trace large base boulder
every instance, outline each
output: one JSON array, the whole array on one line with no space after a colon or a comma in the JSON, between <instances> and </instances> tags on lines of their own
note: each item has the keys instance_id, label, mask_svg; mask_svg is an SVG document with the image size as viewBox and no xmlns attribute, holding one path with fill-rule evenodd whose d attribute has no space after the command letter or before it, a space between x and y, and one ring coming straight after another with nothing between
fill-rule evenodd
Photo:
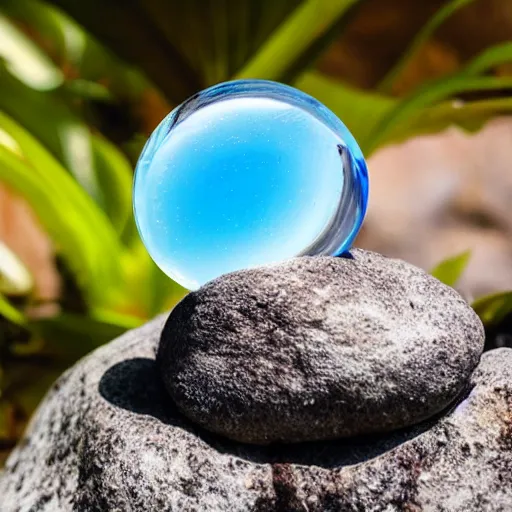
<instances>
[{"instance_id":1,"label":"large base boulder","mask_svg":"<svg viewBox=\"0 0 512 512\"><path fill-rule=\"evenodd\" d=\"M227 512L302 511L306 512L347 511L383 512L404 511L495 512L512 510L512 349L499 349L484 354L465 391L456 403L437 417L405 430L354 439L258 447L231 441L195 426L177 410L161 384L155 361L155 355L165 319L161 317L99 349L72 368L58 380L37 412L22 443L12 454L0 479L0 511L5 512L128 511Z\"/></svg>"}]
</instances>

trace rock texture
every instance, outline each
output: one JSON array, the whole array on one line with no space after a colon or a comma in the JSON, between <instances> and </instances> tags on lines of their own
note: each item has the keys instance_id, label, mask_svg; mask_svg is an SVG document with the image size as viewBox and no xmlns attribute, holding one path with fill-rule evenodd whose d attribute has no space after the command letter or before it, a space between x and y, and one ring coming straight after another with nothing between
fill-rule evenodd
<instances>
[{"instance_id":1,"label":"rock texture","mask_svg":"<svg viewBox=\"0 0 512 512\"><path fill-rule=\"evenodd\" d=\"M477 363L483 348L484 334L480 320L459 294L416 267L366 251L354 250L351 258L302 257L272 266L240 271L221 277L186 297L172 312L162 338L158 360L165 384L175 402L184 414L203 427L238 441L261 444L321 440L386 431L414 424L440 411L459 394Z\"/></svg>"},{"instance_id":2,"label":"rock texture","mask_svg":"<svg viewBox=\"0 0 512 512\"><path fill-rule=\"evenodd\" d=\"M195 427L178 412L159 383L154 356L165 319L160 318L96 351L65 374L54 386L34 418L23 442L12 454L0 479L0 511L5 512L173 511L180 512L344 512L348 511L383 512L406 511L495 512L512 510L512 349L500 349L486 353L470 381L463 401L442 417L397 433L349 440L263 447L238 444Z\"/></svg>"},{"instance_id":3,"label":"rock texture","mask_svg":"<svg viewBox=\"0 0 512 512\"><path fill-rule=\"evenodd\" d=\"M161 318L98 350L60 378L45 400L30 426L27 436L8 461L0 486L0 508L1 512L58 511L210 511L249 510L271 490L258 489L258 479L271 480L271 468L252 464L244 458L231 455L227 445L211 443L178 413L159 383L155 366L154 355L163 325ZM254 488L246 487L246 478L255 480Z\"/></svg>"}]
</instances>

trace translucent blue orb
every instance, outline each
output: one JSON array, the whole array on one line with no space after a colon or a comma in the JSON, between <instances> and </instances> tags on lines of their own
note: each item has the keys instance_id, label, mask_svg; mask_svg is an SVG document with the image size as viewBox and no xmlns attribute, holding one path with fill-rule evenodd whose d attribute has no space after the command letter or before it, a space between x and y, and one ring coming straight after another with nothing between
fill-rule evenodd
<instances>
[{"instance_id":1,"label":"translucent blue orb","mask_svg":"<svg viewBox=\"0 0 512 512\"><path fill-rule=\"evenodd\" d=\"M320 102L296 89L274 82L258 80L240 80L221 84L196 94L170 113L153 133L142 152L137 166L134 187L134 209L139 232L152 258L167 275L188 289L195 289L212 279L230 271L276 262L299 255L339 255L350 247L361 226L367 205L368 181L366 164L357 143L343 123Z\"/></svg>"}]
</instances>

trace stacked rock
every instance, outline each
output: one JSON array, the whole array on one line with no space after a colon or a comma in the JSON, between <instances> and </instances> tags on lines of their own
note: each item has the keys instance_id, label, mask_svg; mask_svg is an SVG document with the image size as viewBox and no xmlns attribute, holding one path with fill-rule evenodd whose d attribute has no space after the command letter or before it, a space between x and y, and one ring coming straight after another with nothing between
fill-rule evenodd
<instances>
[{"instance_id":1,"label":"stacked rock","mask_svg":"<svg viewBox=\"0 0 512 512\"><path fill-rule=\"evenodd\" d=\"M212 431L242 442L256 443L317 441L392 430L420 422L445 408L461 393L481 355L484 339L483 328L477 316L458 293L416 267L372 253L354 250L350 258L302 257L277 265L229 274L188 295L171 313L160 347L159 362L165 385L180 410L193 421Z\"/></svg>"},{"instance_id":2,"label":"stacked rock","mask_svg":"<svg viewBox=\"0 0 512 512\"><path fill-rule=\"evenodd\" d=\"M276 265L228 274L189 294L172 312L165 325L162 318L127 334L90 355L61 378L40 407L22 444L13 453L0 480L1 512L95 510L242 512L299 511L512 511L512 349L498 349L481 356L485 334L479 319L456 292L412 265L355 249L350 258L304 257Z\"/></svg>"}]
</instances>

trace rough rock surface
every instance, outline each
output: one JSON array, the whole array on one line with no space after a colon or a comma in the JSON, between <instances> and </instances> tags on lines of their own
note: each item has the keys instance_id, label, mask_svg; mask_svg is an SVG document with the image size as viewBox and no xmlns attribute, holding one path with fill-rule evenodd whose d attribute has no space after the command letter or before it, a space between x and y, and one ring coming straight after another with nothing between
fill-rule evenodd
<instances>
[{"instance_id":1,"label":"rough rock surface","mask_svg":"<svg viewBox=\"0 0 512 512\"><path fill-rule=\"evenodd\" d=\"M172 312L163 336L158 358L165 385L181 411L193 421L212 431L238 441L260 444L321 440L392 430L417 423L442 410L459 394L477 363L483 349L484 333L480 320L458 293L414 266L370 252L353 250L353 258L304 257L271 266L236 272L219 278L186 297Z\"/></svg>"},{"instance_id":2,"label":"rough rock surface","mask_svg":"<svg viewBox=\"0 0 512 512\"><path fill-rule=\"evenodd\" d=\"M65 374L55 385L36 414L22 443L12 454L0 479L0 511L5 512L131 511L222 512L344 512L348 511L383 512L408 511L495 512L512 510L512 349L500 349L486 353L470 381L464 401L441 418L397 433L350 440L261 447L235 443L193 426L170 402L158 379L154 357L164 320L160 318L96 351Z\"/></svg>"}]
</instances>

